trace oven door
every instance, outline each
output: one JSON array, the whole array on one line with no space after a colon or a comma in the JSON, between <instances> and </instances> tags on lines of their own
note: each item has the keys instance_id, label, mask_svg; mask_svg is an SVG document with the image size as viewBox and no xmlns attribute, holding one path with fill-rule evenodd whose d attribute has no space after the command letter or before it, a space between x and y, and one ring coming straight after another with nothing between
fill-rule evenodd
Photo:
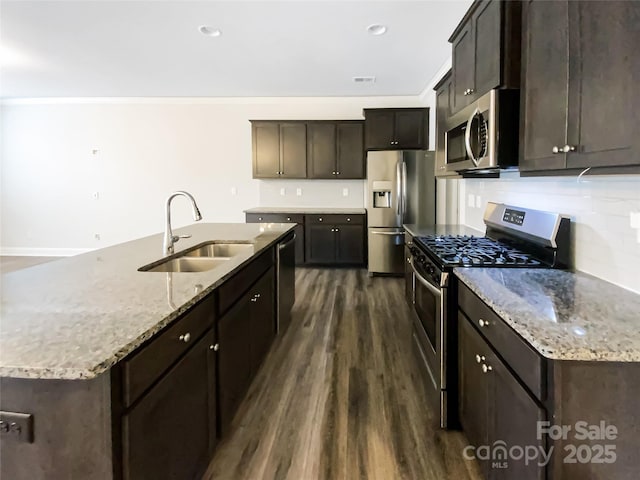
<instances>
[{"instance_id":1,"label":"oven door","mask_svg":"<svg viewBox=\"0 0 640 480\"><path fill-rule=\"evenodd\" d=\"M446 322L447 288L435 285L424 277L412 261L411 265L414 275L414 307L419 324L413 329L420 347L432 381L439 397L441 420L441 426L446 427L446 395L443 391L447 389L446 380L446 363L445 359L446 351ZM447 273L442 273L443 285L446 285L446 279Z\"/></svg>"}]
</instances>

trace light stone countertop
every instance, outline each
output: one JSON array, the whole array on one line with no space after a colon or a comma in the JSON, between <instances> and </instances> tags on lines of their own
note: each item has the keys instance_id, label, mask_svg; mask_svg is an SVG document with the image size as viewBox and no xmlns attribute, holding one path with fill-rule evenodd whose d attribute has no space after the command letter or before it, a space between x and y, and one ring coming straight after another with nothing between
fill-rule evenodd
<instances>
[{"instance_id":1,"label":"light stone countertop","mask_svg":"<svg viewBox=\"0 0 640 480\"><path fill-rule=\"evenodd\" d=\"M633 362L640 362L640 295L586 274L554 269L490 268L474 268L455 268L455 275L486 303L538 352L547 358L561 360Z\"/></svg>"},{"instance_id":2,"label":"light stone countertop","mask_svg":"<svg viewBox=\"0 0 640 480\"><path fill-rule=\"evenodd\" d=\"M362 208L336 208L298 207L256 207L249 209L243 211L246 213L262 213L267 214L272 213L276 214L281 213L318 214L366 214L366 209Z\"/></svg>"},{"instance_id":3,"label":"light stone countertop","mask_svg":"<svg viewBox=\"0 0 640 480\"><path fill-rule=\"evenodd\" d=\"M236 241L255 244L253 251L238 255L212 270L195 273L139 272L139 268L162 258L162 233L88 253L58 260L2 275L1 283L2 305L0 316L0 377L55 379L90 379L104 372L180 316L184 311L203 298L259 253L272 245L294 228L294 224L208 224L198 223L173 231L177 234L192 233L192 238L179 240L175 247L177 253L204 242L218 240L228 243Z\"/></svg>"}]
</instances>

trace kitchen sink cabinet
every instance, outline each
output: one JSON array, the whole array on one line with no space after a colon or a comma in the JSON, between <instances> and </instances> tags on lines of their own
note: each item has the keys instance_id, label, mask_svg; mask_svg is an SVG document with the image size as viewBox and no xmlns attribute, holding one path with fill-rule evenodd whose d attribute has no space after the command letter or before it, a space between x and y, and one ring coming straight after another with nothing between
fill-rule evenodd
<instances>
[{"instance_id":1,"label":"kitchen sink cabinet","mask_svg":"<svg viewBox=\"0 0 640 480\"><path fill-rule=\"evenodd\" d=\"M306 227L306 262L312 264L337 265L362 265L365 261L365 234L364 215L307 215L305 221Z\"/></svg>"},{"instance_id":2,"label":"kitchen sink cabinet","mask_svg":"<svg viewBox=\"0 0 640 480\"><path fill-rule=\"evenodd\" d=\"M635 123L640 97L635 86L640 75L640 61L634 50L640 41L637 25L640 20L640 5L636 2L617 1L571 2L567 1L549 2L526 1L523 13L523 92L522 96L523 134L520 168L524 175L537 174L577 173L586 168L593 168L595 172L607 173L624 172L625 168L639 165Z\"/></svg>"},{"instance_id":3,"label":"kitchen sink cabinet","mask_svg":"<svg viewBox=\"0 0 640 480\"><path fill-rule=\"evenodd\" d=\"M340 122L328 121L307 122L308 138L307 148L308 168L308 178L327 179L365 179L364 166L363 121L344 121Z\"/></svg>"},{"instance_id":4,"label":"kitchen sink cabinet","mask_svg":"<svg viewBox=\"0 0 640 480\"><path fill-rule=\"evenodd\" d=\"M125 480L135 480L145 478L198 478L203 474L216 442L216 402L215 379L216 366L214 332L211 328L188 352L123 418L123 475Z\"/></svg>"},{"instance_id":5,"label":"kitchen sink cabinet","mask_svg":"<svg viewBox=\"0 0 640 480\"><path fill-rule=\"evenodd\" d=\"M220 404L219 432L221 436L228 432L235 413L275 336L275 300L274 271L272 266L254 285L250 287L228 312L221 317L217 324L218 334L218 385Z\"/></svg>"},{"instance_id":6,"label":"kitchen sink cabinet","mask_svg":"<svg viewBox=\"0 0 640 480\"><path fill-rule=\"evenodd\" d=\"M365 150L371 150L428 149L428 122L429 108L385 108L383 109L364 109L365 123Z\"/></svg>"},{"instance_id":7,"label":"kitchen sink cabinet","mask_svg":"<svg viewBox=\"0 0 640 480\"><path fill-rule=\"evenodd\" d=\"M449 39L452 46L452 113L455 113L494 88L520 88L520 66L521 2L494 0L478 0L472 5Z\"/></svg>"},{"instance_id":8,"label":"kitchen sink cabinet","mask_svg":"<svg viewBox=\"0 0 640 480\"><path fill-rule=\"evenodd\" d=\"M307 139L306 122L252 121L253 178L307 178Z\"/></svg>"}]
</instances>

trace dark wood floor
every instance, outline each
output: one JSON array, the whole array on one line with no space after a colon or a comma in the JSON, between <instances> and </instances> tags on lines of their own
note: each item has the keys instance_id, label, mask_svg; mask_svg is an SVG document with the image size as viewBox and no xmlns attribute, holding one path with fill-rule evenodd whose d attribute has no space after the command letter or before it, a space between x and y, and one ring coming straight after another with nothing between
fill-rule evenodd
<instances>
[{"instance_id":1,"label":"dark wood floor","mask_svg":"<svg viewBox=\"0 0 640 480\"><path fill-rule=\"evenodd\" d=\"M234 421L233 431L219 446L204 479L288 479L297 480L370 479L393 480L453 479L459 480L480 478L476 464L463 459L461 454L466 442L463 433L441 431L436 424L436 417L425 398L426 392L413 361L410 339L410 316L403 297L403 280L394 278L368 278L366 270L344 269L297 269L297 297L291 326L285 335L277 340L252 386Z\"/></svg>"}]
</instances>

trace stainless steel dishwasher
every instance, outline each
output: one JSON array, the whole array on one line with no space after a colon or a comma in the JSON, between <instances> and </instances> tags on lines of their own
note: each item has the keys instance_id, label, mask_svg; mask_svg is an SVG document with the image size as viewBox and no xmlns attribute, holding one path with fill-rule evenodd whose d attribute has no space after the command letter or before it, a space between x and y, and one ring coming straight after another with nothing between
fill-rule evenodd
<instances>
[{"instance_id":1,"label":"stainless steel dishwasher","mask_svg":"<svg viewBox=\"0 0 640 480\"><path fill-rule=\"evenodd\" d=\"M278 298L277 323L277 332L280 333L285 331L291 321L291 312L295 299L295 247L296 235L293 233L286 237L278 244L277 253L277 294Z\"/></svg>"}]
</instances>

